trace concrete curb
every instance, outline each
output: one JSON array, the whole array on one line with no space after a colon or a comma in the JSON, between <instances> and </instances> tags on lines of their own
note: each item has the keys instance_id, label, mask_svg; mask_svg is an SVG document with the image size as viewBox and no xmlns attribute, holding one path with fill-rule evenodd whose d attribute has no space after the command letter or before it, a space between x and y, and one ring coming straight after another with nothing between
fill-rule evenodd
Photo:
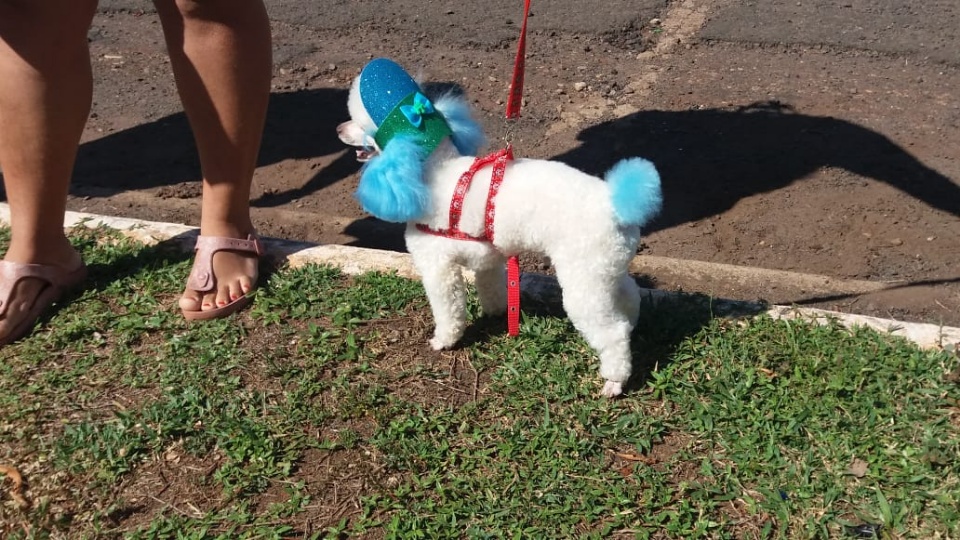
<instances>
[{"instance_id":1,"label":"concrete curb","mask_svg":"<svg viewBox=\"0 0 960 540\"><path fill-rule=\"evenodd\" d=\"M901 284L896 282L888 282L842 279L826 276L787 271L690 260L686 260L646 255L637 255L631 262L630 271L634 273L653 273L664 272L689 278L717 280L736 286L741 286L758 282L773 283L811 295L861 294L882 291Z\"/></svg>"},{"instance_id":2,"label":"concrete curb","mask_svg":"<svg viewBox=\"0 0 960 540\"><path fill-rule=\"evenodd\" d=\"M264 238L264 242L272 255L284 259L293 267L309 264L323 264L339 267L343 272L353 275L371 271L395 272L404 277L417 279L418 275L408 254L339 245L321 245L270 238ZM846 327L865 326L878 331L902 337L925 349L957 350L960 343L960 328L906 322L818 309L774 305L760 311L776 319L792 320L800 319L823 324L834 320ZM78 226L111 228L149 245L165 241L173 241L186 251L191 250L198 232L197 228L184 225L105 216L67 211L64 226L69 229ZM730 275L754 276L758 271L773 273L781 279L797 280L808 285L827 283L831 278L788 272L771 271L727 265L715 265ZM524 276L524 293L537 298L551 298L559 295L559 288L554 279L548 276L530 274ZM672 267L706 268L710 263L661 258L649 262ZM653 302L679 297L680 293L651 289L642 289L643 294ZM863 291L882 289L886 284L857 283L853 288ZM10 224L9 205L0 202L0 222ZM727 301L747 307L749 303Z\"/></svg>"}]
</instances>

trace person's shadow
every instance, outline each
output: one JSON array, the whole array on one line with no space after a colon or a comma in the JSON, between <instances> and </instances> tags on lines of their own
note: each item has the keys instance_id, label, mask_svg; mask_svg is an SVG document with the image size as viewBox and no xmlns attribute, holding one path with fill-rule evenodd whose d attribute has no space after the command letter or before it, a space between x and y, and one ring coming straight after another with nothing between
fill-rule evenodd
<instances>
[{"instance_id":1,"label":"person's shadow","mask_svg":"<svg viewBox=\"0 0 960 540\"><path fill-rule=\"evenodd\" d=\"M926 165L882 134L840 119L798 114L788 105L777 102L761 102L734 109L708 109L681 111L644 111L589 127L577 135L582 144L554 158L593 174L601 175L617 161L625 157L640 156L653 161L661 174L664 198L664 211L646 230L652 232L721 214L746 197L782 188L823 167L836 167L888 184L939 210L960 218L960 186L954 181Z\"/></svg>"},{"instance_id":2,"label":"person's shadow","mask_svg":"<svg viewBox=\"0 0 960 540\"><path fill-rule=\"evenodd\" d=\"M75 195L93 197L109 196L126 190L171 187L187 182L195 182L186 192L190 197L199 195L200 164L192 133L185 114L178 113L85 143L80 146L71 191ZM290 159L309 159L341 153L330 164L321 168L299 188L265 195L251 202L255 206L278 206L347 178L358 169L355 158L336 137L336 126L347 118L347 91L339 89L318 89L271 94L258 164L258 168Z\"/></svg>"}]
</instances>

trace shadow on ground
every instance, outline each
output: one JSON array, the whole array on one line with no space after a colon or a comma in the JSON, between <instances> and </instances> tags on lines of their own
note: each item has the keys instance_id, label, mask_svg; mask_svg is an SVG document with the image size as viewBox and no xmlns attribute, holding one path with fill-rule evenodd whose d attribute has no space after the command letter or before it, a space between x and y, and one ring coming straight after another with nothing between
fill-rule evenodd
<instances>
[{"instance_id":1,"label":"shadow on ground","mask_svg":"<svg viewBox=\"0 0 960 540\"><path fill-rule=\"evenodd\" d=\"M734 320L758 316L770 307L762 302L747 302L713 298L700 294L675 293L652 289L647 276L634 277L641 290L640 316L631 336L632 376L625 387L626 392L635 391L645 386L654 372L663 369L676 359L676 351L684 341L700 332L717 319ZM562 290L553 276L533 273L523 273L521 279L521 297L522 317L532 316L567 318L563 307ZM476 342L488 340L491 336L507 332L506 315L480 317L470 322L460 344L464 347ZM568 319L571 333L576 331ZM523 331L523 322L521 318L521 335Z\"/></svg>"},{"instance_id":2,"label":"shadow on ground","mask_svg":"<svg viewBox=\"0 0 960 540\"><path fill-rule=\"evenodd\" d=\"M646 157L656 164L663 178L664 211L647 230L651 232L722 214L744 198L784 187L823 167L836 167L891 185L933 208L960 217L960 187L949 178L924 164L882 134L843 120L798 114L788 105L777 102L760 102L735 109L707 109L683 111L645 111L587 128L578 135L579 146L554 158L593 174L601 175L619 159L632 156Z\"/></svg>"},{"instance_id":3,"label":"shadow on ground","mask_svg":"<svg viewBox=\"0 0 960 540\"><path fill-rule=\"evenodd\" d=\"M601 175L617 161L629 156L641 156L654 161L663 177L664 212L645 230L649 233L723 214L745 198L783 188L825 167L834 167L890 185L934 209L960 218L960 185L927 165L880 133L841 119L797 114L790 105L777 102L759 102L733 109L706 109L683 111L645 111L587 128L578 135L580 145L554 158L595 175ZM381 223L376 227L367 219L352 223L345 231L359 239L354 244L383 249L396 249L401 245L403 225Z\"/></svg>"},{"instance_id":4,"label":"shadow on ground","mask_svg":"<svg viewBox=\"0 0 960 540\"><path fill-rule=\"evenodd\" d=\"M73 194L94 197L111 195L121 191L169 186L201 178L199 159L190 127L184 114L178 113L83 144L79 151L73 186ZM336 126L347 118L345 89L318 89L271 94L258 166L264 166L291 159L308 159L342 152L346 149L335 136ZM351 160L338 159L330 166L321 169L298 190L271 195L268 200L254 201L254 206L276 206L344 179L357 170L351 155Z\"/></svg>"}]
</instances>

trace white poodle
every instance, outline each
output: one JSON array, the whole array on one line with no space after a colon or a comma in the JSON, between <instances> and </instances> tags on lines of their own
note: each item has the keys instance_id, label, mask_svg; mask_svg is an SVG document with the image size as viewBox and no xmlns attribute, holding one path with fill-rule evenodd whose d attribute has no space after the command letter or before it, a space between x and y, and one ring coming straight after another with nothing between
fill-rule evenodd
<instances>
[{"instance_id":1,"label":"white poodle","mask_svg":"<svg viewBox=\"0 0 960 540\"><path fill-rule=\"evenodd\" d=\"M662 201L659 176L653 164L638 157L617 163L601 180L559 162L526 159L510 160L509 150L483 160L472 156L484 144L484 136L463 98L447 95L431 101L403 68L388 59L376 59L367 64L352 85L347 103L351 119L337 127L340 140L357 148L358 159L365 161L356 195L366 212L386 221L407 223L405 240L428 296L437 328L430 344L437 351L455 346L466 328L466 292L461 267L471 268L484 314L501 314L507 310L506 258L529 251L549 256L563 291L563 307L576 328L599 355L604 397L618 396L632 372L630 336L639 316L640 293L627 270L640 238L640 228L658 212ZM473 167L476 177L464 173Z\"/></svg>"}]
</instances>

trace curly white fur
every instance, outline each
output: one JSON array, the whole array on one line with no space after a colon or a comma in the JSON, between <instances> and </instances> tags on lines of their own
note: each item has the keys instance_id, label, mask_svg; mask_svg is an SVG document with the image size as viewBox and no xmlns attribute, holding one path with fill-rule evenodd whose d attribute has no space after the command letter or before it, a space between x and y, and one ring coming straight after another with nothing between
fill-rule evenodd
<instances>
[{"instance_id":1,"label":"curly white fur","mask_svg":"<svg viewBox=\"0 0 960 540\"><path fill-rule=\"evenodd\" d=\"M409 222L405 234L406 244L425 287L437 328L429 344L437 350L453 347L462 337L466 326L466 288L461 269L465 267L475 272L475 283L484 314L503 314L507 308L505 264L507 257L528 251L549 256L563 291L563 306L574 325L600 357L600 375L606 380L601 395L611 397L619 395L632 370L630 336L639 316L640 296L638 287L626 270L640 240L640 228L637 224L625 225L618 222L608 183L564 164L542 160L519 159L508 165L496 202L493 243L458 240L422 232ZM416 221L436 230L449 227L449 205L458 179L475 158L460 155L452 143L445 141L424 164L423 180L429 188L430 200L426 214ZM477 173L465 199L459 229L474 236L483 236L486 198L491 177L490 166ZM376 129L358 98L355 84L348 104L352 120L338 127L341 140L359 147Z\"/></svg>"}]
</instances>

